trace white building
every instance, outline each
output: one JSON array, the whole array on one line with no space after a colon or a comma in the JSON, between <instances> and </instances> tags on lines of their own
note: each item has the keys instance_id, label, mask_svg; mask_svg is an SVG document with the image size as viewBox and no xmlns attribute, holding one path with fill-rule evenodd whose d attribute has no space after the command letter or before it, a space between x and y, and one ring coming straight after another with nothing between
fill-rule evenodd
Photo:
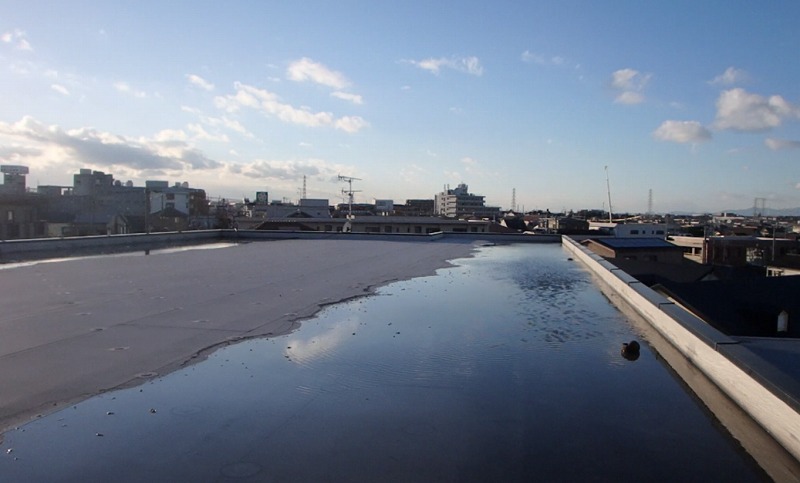
<instances>
[{"instance_id":1,"label":"white building","mask_svg":"<svg viewBox=\"0 0 800 483\"><path fill-rule=\"evenodd\" d=\"M462 183L454 189L450 189L446 187L444 191L435 195L434 212L436 215L450 218L474 217L479 218L494 218L499 216L500 212L500 207L485 207L484 196L470 193L466 184Z\"/></svg>"},{"instance_id":2,"label":"white building","mask_svg":"<svg viewBox=\"0 0 800 483\"><path fill-rule=\"evenodd\" d=\"M666 225L653 223L619 223L612 229L614 237L633 237L666 238L667 234Z\"/></svg>"}]
</instances>

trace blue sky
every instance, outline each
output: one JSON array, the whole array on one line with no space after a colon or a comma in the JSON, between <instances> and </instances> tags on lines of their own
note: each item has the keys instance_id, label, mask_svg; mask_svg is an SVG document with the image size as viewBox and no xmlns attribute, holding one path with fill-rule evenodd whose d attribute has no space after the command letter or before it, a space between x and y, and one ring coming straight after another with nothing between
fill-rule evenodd
<instances>
[{"instance_id":1,"label":"blue sky","mask_svg":"<svg viewBox=\"0 0 800 483\"><path fill-rule=\"evenodd\" d=\"M708 212L752 206L755 198L765 198L768 208L800 208L800 28L800 2L696 1L423 2L311 1L27 2L0 0L0 163L29 165L28 186L72 184L72 173L85 166L140 185L147 179L186 181L216 197L253 198L256 191L269 191L271 199L299 199L305 174L308 197L343 201L338 174L358 177L356 200L430 198L447 184L465 183L492 205L510 208L514 188L519 209L607 208L606 171L608 165L614 211L644 212L652 189L654 210Z\"/></svg>"}]
</instances>

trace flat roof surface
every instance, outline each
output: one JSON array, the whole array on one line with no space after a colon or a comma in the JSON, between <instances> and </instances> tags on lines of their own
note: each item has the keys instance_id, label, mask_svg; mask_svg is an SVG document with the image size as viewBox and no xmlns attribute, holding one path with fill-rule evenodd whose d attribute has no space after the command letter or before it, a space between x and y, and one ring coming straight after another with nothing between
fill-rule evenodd
<instances>
[{"instance_id":1,"label":"flat roof surface","mask_svg":"<svg viewBox=\"0 0 800 483\"><path fill-rule=\"evenodd\" d=\"M449 260L469 256L474 245L467 241L287 240L249 243L218 249L190 249L175 253L132 254L1 266L0 315L0 388L0 427L4 429L98 393L132 384L171 371L202 356L209 349L248 337L279 335L295 329L300 320L316 313L322 306L365 294L375 287L391 281L432 274Z\"/></svg>"}]
</instances>

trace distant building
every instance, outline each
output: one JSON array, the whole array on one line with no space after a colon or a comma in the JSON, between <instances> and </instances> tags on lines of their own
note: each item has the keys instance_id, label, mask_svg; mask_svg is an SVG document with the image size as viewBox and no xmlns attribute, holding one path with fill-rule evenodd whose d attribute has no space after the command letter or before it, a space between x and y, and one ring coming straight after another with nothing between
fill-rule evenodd
<instances>
[{"instance_id":1,"label":"distant building","mask_svg":"<svg viewBox=\"0 0 800 483\"><path fill-rule=\"evenodd\" d=\"M528 230L528 225L523 215L510 210L502 214L498 222L500 226L504 227L513 232L523 232Z\"/></svg>"},{"instance_id":2,"label":"distant building","mask_svg":"<svg viewBox=\"0 0 800 483\"><path fill-rule=\"evenodd\" d=\"M384 216L394 213L394 204L393 200L383 199L375 199L374 202L375 210L376 214Z\"/></svg>"},{"instance_id":3,"label":"distant building","mask_svg":"<svg viewBox=\"0 0 800 483\"><path fill-rule=\"evenodd\" d=\"M615 238L603 238L589 239L582 242L588 249L605 258L645 261L680 264L683 259L683 249L661 238Z\"/></svg>"},{"instance_id":4,"label":"distant building","mask_svg":"<svg viewBox=\"0 0 800 483\"><path fill-rule=\"evenodd\" d=\"M257 203L252 208L252 218L274 219L297 218L317 218L324 219L331 218L331 211L328 199L301 199L298 204L275 201L267 205Z\"/></svg>"},{"instance_id":5,"label":"distant building","mask_svg":"<svg viewBox=\"0 0 800 483\"><path fill-rule=\"evenodd\" d=\"M490 218L494 219L498 217L500 213L500 207L489 207L485 206L484 196L470 193L467 184L461 183L454 189L445 188L443 192L436 194L434 207L436 215L449 218L465 218L469 217L478 218Z\"/></svg>"},{"instance_id":6,"label":"distant building","mask_svg":"<svg viewBox=\"0 0 800 483\"><path fill-rule=\"evenodd\" d=\"M350 232L355 233L396 234L428 234L441 232L452 233L489 233L491 222L482 220L460 220L429 217L373 216L365 216L363 217L355 217L350 223ZM286 219L267 219L255 229L262 230L340 232L347 231L345 227L346 218L316 219L284 218Z\"/></svg>"},{"instance_id":7,"label":"distant building","mask_svg":"<svg viewBox=\"0 0 800 483\"><path fill-rule=\"evenodd\" d=\"M398 216L434 216L435 211L434 208L434 199L407 199L405 204L399 205L394 205L394 213Z\"/></svg>"},{"instance_id":8,"label":"distant building","mask_svg":"<svg viewBox=\"0 0 800 483\"><path fill-rule=\"evenodd\" d=\"M569 216L561 217L556 218L554 228L557 233L564 234L588 233L589 229L589 222L585 220Z\"/></svg>"},{"instance_id":9,"label":"distant building","mask_svg":"<svg viewBox=\"0 0 800 483\"><path fill-rule=\"evenodd\" d=\"M0 194L13 195L22 195L26 193L26 182L25 177L29 172L28 167L15 165L0 165L0 171L3 175L3 183L0 187Z\"/></svg>"},{"instance_id":10,"label":"distant building","mask_svg":"<svg viewBox=\"0 0 800 483\"><path fill-rule=\"evenodd\" d=\"M766 266L785 259L791 255L800 253L800 245L796 239L744 236L730 236L688 237L675 236L670 238L675 245L682 247L686 257L699 263L708 264L717 266L742 267L749 265Z\"/></svg>"},{"instance_id":11,"label":"distant building","mask_svg":"<svg viewBox=\"0 0 800 483\"><path fill-rule=\"evenodd\" d=\"M174 230L206 227L196 221L208 217L209 208L204 189L189 188L188 183L176 183L171 187L167 181L148 180L143 187L135 187L131 181L123 182L114 179L113 175L89 169L81 169L73 177L73 187L40 186L37 191L45 203L43 218L49 222L48 236L76 236Z\"/></svg>"},{"instance_id":12,"label":"distant building","mask_svg":"<svg viewBox=\"0 0 800 483\"><path fill-rule=\"evenodd\" d=\"M40 215L44 205L40 198L32 194L15 195L0 193L0 240L47 237L47 228Z\"/></svg>"},{"instance_id":13,"label":"distant building","mask_svg":"<svg viewBox=\"0 0 800 483\"><path fill-rule=\"evenodd\" d=\"M368 203L340 203L336 205L333 216L338 218L339 217L344 218L350 213L355 216L375 216L375 205Z\"/></svg>"},{"instance_id":14,"label":"distant building","mask_svg":"<svg viewBox=\"0 0 800 483\"><path fill-rule=\"evenodd\" d=\"M666 225L662 224L646 223L618 223L613 227L612 232L615 237L658 237L665 238L667 234Z\"/></svg>"},{"instance_id":15,"label":"distant building","mask_svg":"<svg viewBox=\"0 0 800 483\"><path fill-rule=\"evenodd\" d=\"M8 165L2 165L0 169L3 175L3 183L0 187L0 240L34 238L43 237L47 235L46 227L40 218L44 205L40 197L27 192L25 176L28 172L28 168L24 166Z\"/></svg>"},{"instance_id":16,"label":"distant building","mask_svg":"<svg viewBox=\"0 0 800 483\"><path fill-rule=\"evenodd\" d=\"M208 214L208 204L204 190L198 189L190 188L187 182L180 183L176 182L173 186L169 186L167 181L146 181L146 187L149 197L149 214L155 214L160 213L166 210L174 210L180 213L187 218L194 216L203 216Z\"/></svg>"}]
</instances>

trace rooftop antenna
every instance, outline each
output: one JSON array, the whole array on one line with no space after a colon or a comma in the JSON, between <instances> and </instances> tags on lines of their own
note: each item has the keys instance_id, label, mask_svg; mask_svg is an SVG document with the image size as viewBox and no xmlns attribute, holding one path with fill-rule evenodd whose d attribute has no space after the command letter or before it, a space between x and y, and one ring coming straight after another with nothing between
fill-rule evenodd
<instances>
[{"instance_id":1,"label":"rooftop antenna","mask_svg":"<svg viewBox=\"0 0 800 483\"><path fill-rule=\"evenodd\" d=\"M608 166L606 165L605 167L607 186L608 201L609 207L609 222L613 224L612 213L612 207L610 190L610 186L608 174Z\"/></svg>"},{"instance_id":2,"label":"rooftop antenna","mask_svg":"<svg viewBox=\"0 0 800 483\"><path fill-rule=\"evenodd\" d=\"M347 182L349 186L347 190L342 189L342 193L348 195L348 213L347 217L348 221L352 220L353 218L352 212L353 196L355 192L359 192L361 190L352 190L352 181L362 180L361 179L353 177L338 175L338 180L342 181Z\"/></svg>"}]
</instances>

